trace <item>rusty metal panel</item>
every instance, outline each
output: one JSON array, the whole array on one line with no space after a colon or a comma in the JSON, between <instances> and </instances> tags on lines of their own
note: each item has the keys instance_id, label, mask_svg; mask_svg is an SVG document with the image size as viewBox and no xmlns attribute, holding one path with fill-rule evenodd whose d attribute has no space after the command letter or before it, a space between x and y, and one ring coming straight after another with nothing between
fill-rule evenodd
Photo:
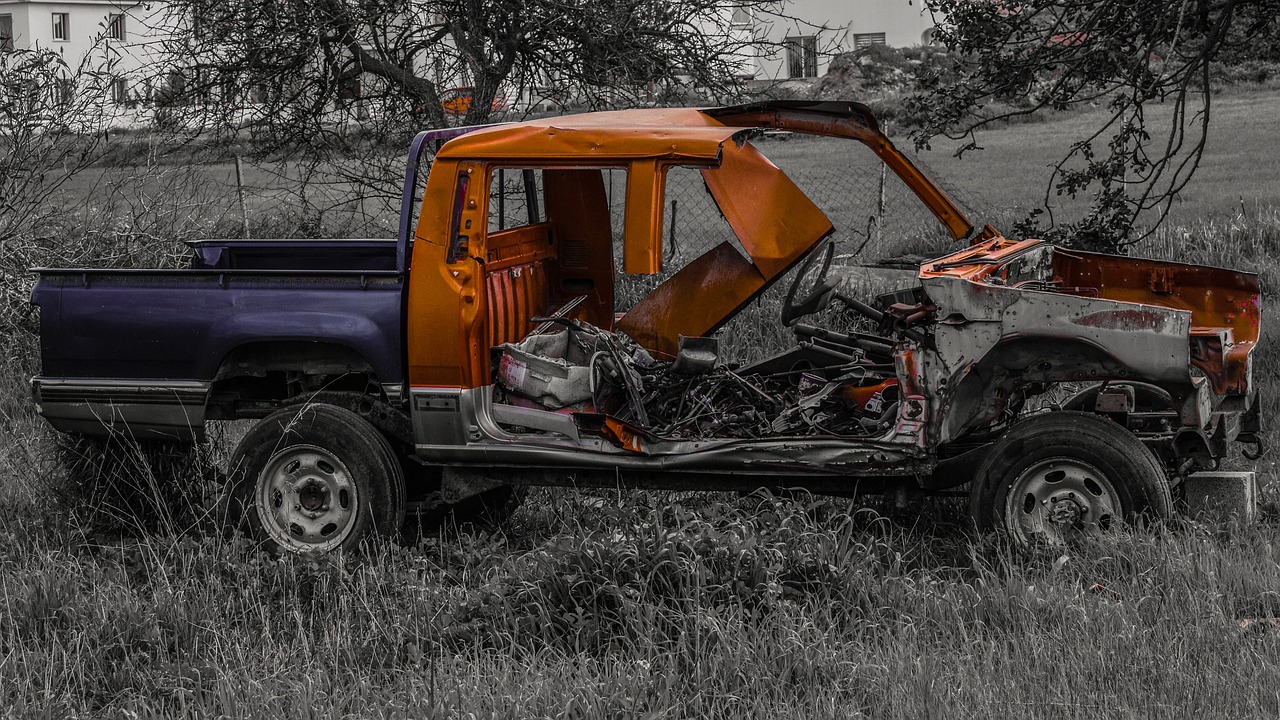
<instances>
[{"instance_id":1,"label":"rusty metal panel","mask_svg":"<svg viewBox=\"0 0 1280 720\"><path fill-rule=\"evenodd\" d=\"M518 341L527 335L532 329L531 318L541 312L546 300L547 287L545 270L540 262L535 262L486 273L486 288L489 335L489 346Z\"/></svg>"},{"instance_id":2,"label":"rusty metal panel","mask_svg":"<svg viewBox=\"0 0 1280 720\"><path fill-rule=\"evenodd\" d=\"M617 326L646 348L671 358L676 354L679 335L702 336L715 331L753 297L784 272L833 229L830 219L780 170L750 145L725 145L721 166L701 172L712 196L752 260L746 260L727 242L719 245L672 276L629 311ZM650 227L631 217L633 181L642 189L656 186L644 175L637 175L634 168L628 184L628 201L626 265L628 272L653 272L661 258L660 239L649 243L633 242L637 235L661 227L661 202L651 202L644 206L657 214Z\"/></svg>"},{"instance_id":3,"label":"rusty metal panel","mask_svg":"<svg viewBox=\"0 0 1280 720\"><path fill-rule=\"evenodd\" d=\"M783 273L822 238L833 230L830 220L783 172L751 145L735 146L729 145L724 148L721 167L703 170L702 175L712 196L764 279L769 280Z\"/></svg>"},{"instance_id":4,"label":"rusty metal panel","mask_svg":"<svg viewBox=\"0 0 1280 720\"><path fill-rule=\"evenodd\" d=\"M1057 249L1054 260L1055 272L1065 285L1095 288L1100 298L1180 310L1190 313L1191 363L1203 371L1213 385L1214 392L1221 395L1247 395L1251 379L1251 355L1260 335L1261 313L1259 287L1255 274L1213 267Z\"/></svg>"},{"instance_id":5,"label":"rusty metal panel","mask_svg":"<svg viewBox=\"0 0 1280 720\"><path fill-rule=\"evenodd\" d=\"M662 245L663 189L665 168L653 161L631 163L628 169L626 189L626 206L624 224L624 272L631 274L656 274L662 269Z\"/></svg>"},{"instance_id":6,"label":"rusty metal panel","mask_svg":"<svg viewBox=\"0 0 1280 720\"><path fill-rule=\"evenodd\" d=\"M1016 387L1034 383L1138 379L1190 394L1197 379L1191 376L1192 364L1205 370L1219 396L1232 389L1247 390L1248 354L1254 343L1232 343L1234 326L1253 332L1257 322L1254 278L1246 274L1187 266L1120 257L1094 257L1036 241L1011 242L998 239L926 265L919 274L927 295L936 305L939 322L934 335L937 353L945 370L930 383L940 389L935 403L949 407L938 440L943 441L959 436L966 428L992 420L1003 412L1002 397ZM1232 347L1242 354L1239 385L1216 383L1224 377L1231 377L1224 348ZM1217 326L1192 329L1196 316ZM1198 278L1197 283L1181 284L1179 277ZM1217 303L1226 308L1216 314L1211 311Z\"/></svg>"},{"instance_id":7,"label":"rusty metal panel","mask_svg":"<svg viewBox=\"0 0 1280 720\"><path fill-rule=\"evenodd\" d=\"M725 242L691 262L635 305L618 323L617 327L649 350L668 358L673 358L677 355L679 335L704 336L712 333L768 283L758 269L744 258L731 244Z\"/></svg>"},{"instance_id":8,"label":"rusty metal panel","mask_svg":"<svg viewBox=\"0 0 1280 720\"><path fill-rule=\"evenodd\" d=\"M596 169L543 170L547 220L551 224L558 249L558 261L547 265L552 298L560 298L585 295L589 298L584 305L582 317L597 327L612 329L614 321L614 261L612 253L611 220L602 172Z\"/></svg>"}]
</instances>

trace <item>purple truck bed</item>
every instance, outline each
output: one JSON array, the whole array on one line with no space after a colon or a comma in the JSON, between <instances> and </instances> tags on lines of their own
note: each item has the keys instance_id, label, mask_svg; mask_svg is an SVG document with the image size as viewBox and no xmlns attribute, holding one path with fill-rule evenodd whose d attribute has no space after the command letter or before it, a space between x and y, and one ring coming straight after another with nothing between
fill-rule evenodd
<instances>
[{"instance_id":1,"label":"purple truck bed","mask_svg":"<svg viewBox=\"0 0 1280 720\"><path fill-rule=\"evenodd\" d=\"M43 413L59 431L101 434L116 420L124 419L132 431L165 436L199 435L210 390L230 353L254 344L290 342L339 344L365 359L380 382L394 384L403 382L402 310L404 274L396 268L396 241L208 241L195 244L191 270L141 270L42 269L31 300L41 308L41 373L32 383Z\"/></svg>"},{"instance_id":2,"label":"purple truck bed","mask_svg":"<svg viewBox=\"0 0 1280 720\"><path fill-rule=\"evenodd\" d=\"M250 382L266 372L305 369L324 378L362 376L379 383L389 397L400 395L404 381L404 296L420 169L425 169L430 148L475 128L466 127L420 132L414 139L407 158L397 239L389 240L214 240L195 242L188 270L34 269L40 275L31 300L41 311L42 373L31 381L39 410L59 431L103 435L115 427L141 437L189 438L202 436L205 417L227 415L220 392L229 377Z\"/></svg>"}]
</instances>

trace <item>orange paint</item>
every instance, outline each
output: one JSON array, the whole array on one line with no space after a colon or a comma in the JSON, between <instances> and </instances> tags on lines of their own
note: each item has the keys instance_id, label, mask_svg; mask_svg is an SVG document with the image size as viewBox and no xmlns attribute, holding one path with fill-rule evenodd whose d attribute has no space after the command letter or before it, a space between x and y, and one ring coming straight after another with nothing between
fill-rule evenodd
<instances>
[{"instance_id":1,"label":"orange paint","mask_svg":"<svg viewBox=\"0 0 1280 720\"><path fill-rule=\"evenodd\" d=\"M665 172L673 165L700 167L708 188L751 259L745 259L729 245L721 245L692 262L632 308L616 325L659 355L674 355L679 335L709 335L792 265L832 229L830 221L785 175L747 142L754 131L766 127L854 139L867 145L899 174L958 239L972 232L972 223L880 133L868 109L855 103L775 103L770 111L748 108L630 110L551 118L481 128L448 141L439 151L427 183L413 250L408 295L407 350L410 385L471 388L490 384L489 351L492 344L513 339L531 327L531 317L554 311L560 304L585 295L578 316L602 327L612 327L612 231L599 170L609 168L627 171L621 261L627 273L656 273L661 267ZM497 167L542 169L546 220L537 226L487 233L490 177ZM462 205L456 204L459 177L469 178ZM459 257L446 264L451 243Z\"/></svg>"}]
</instances>

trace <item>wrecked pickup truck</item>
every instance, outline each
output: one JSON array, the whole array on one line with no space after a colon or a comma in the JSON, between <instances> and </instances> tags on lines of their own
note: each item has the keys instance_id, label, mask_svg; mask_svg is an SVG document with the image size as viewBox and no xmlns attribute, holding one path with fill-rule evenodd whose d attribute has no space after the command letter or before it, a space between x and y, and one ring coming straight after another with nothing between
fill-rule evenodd
<instances>
[{"instance_id":1,"label":"wrecked pickup truck","mask_svg":"<svg viewBox=\"0 0 1280 720\"><path fill-rule=\"evenodd\" d=\"M852 102L773 102L732 107L629 110L421 133L409 152L399 238L394 241L209 241L196 244L189 270L42 269L32 300L41 310L42 373L32 383L41 414L60 432L199 440L208 421L260 418L234 451L228 480L234 518L268 547L295 552L347 548L373 533L394 535L406 519L437 516L479 501L500 506L520 484L722 490L800 487L819 493L954 493L967 483L974 521L1024 541L1066 542L1135 517L1172 513L1171 491L1199 470L1215 468L1232 443L1259 444L1259 415L1250 359L1260 334L1257 278L1246 272L1073 251L1036 240L1013 241L974 224L881 133L869 108ZM839 147L871 152L963 250L922 264L911 287L855 298L832 276L834 222L756 146L763 132L840 138ZM664 237L667 180L679 170L694 174L732 235L674 269ZM791 270L781 318L797 340L788 350L743 364L720 353L716 331ZM640 275L662 280L620 314L622 280ZM860 329L836 330L818 318L841 312L866 318ZM511 178L524 181L519 204L492 189ZM1053 403L1036 402L1069 386L1078 391ZM418 204L419 167L430 163Z\"/></svg>"}]
</instances>

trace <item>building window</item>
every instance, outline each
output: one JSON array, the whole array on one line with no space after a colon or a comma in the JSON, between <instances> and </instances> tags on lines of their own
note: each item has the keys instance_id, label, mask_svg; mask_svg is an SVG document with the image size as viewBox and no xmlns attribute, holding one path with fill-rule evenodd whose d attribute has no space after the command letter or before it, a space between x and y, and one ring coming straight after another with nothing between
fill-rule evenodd
<instances>
[{"instance_id":1,"label":"building window","mask_svg":"<svg viewBox=\"0 0 1280 720\"><path fill-rule=\"evenodd\" d=\"M231 105L238 104L239 100L239 88L236 82L235 76L228 72L220 73L219 84L219 89L220 102L225 105Z\"/></svg>"},{"instance_id":2,"label":"building window","mask_svg":"<svg viewBox=\"0 0 1280 720\"><path fill-rule=\"evenodd\" d=\"M69 13L52 13L53 33L53 39L56 41L68 41L70 36L69 25Z\"/></svg>"},{"instance_id":3,"label":"building window","mask_svg":"<svg viewBox=\"0 0 1280 720\"><path fill-rule=\"evenodd\" d=\"M192 100L201 105L207 105L211 104L211 89L210 89L212 73L204 67L198 66L192 69L191 82Z\"/></svg>"},{"instance_id":4,"label":"building window","mask_svg":"<svg viewBox=\"0 0 1280 720\"><path fill-rule=\"evenodd\" d=\"M109 39L123 41L126 39L125 18L124 14L109 14L108 21L107 35Z\"/></svg>"},{"instance_id":5,"label":"building window","mask_svg":"<svg viewBox=\"0 0 1280 720\"><path fill-rule=\"evenodd\" d=\"M111 81L110 88L110 96L112 101L119 104L125 103L128 99L128 90L127 81L123 78L116 78Z\"/></svg>"},{"instance_id":6,"label":"building window","mask_svg":"<svg viewBox=\"0 0 1280 720\"><path fill-rule=\"evenodd\" d=\"M751 10L747 7L733 7L731 18L731 25L738 27L752 25L753 21Z\"/></svg>"},{"instance_id":7,"label":"building window","mask_svg":"<svg viewBox=\"0 0 1280 720\"><path fill-rule=\"evenodd\" d=\"M11 14L4 14L0 16L0 52L10 52L14 50L13 37L13 20Z\"/></svg>"},{"instance_id":8,"label":"building window","mask_svg":"<svg viewBox=\"0 0 1280 720\"><path fill-rule=\"evenodd\" d=\"M789 37L785 40L788 74L789 78L806 78L817 77L817 49L815 36L804 36L802 37Z\"/></svg>"},{"instance_id":9,"label":"building window","mask_svg":"<svg viewBox=\"0 0 1280 720\"><path fill-rule=\"evenodd\" d=\"M854 51L862 50L870 47L874 45L886 45L886 38L885 33L860 33L854 35Z\"/></svg>"},{"instance_id":10,"label":"building window","mask_svg":"<svg viewBox=\"0 0 1280 720\"><path fill-rule=\"evenodd\" d=\"M178 70L169 70L167 79L157 91L157 100L166 105L184 104L188 101L185 97L187 81L184 75Z\"/></svg>"}]
</instances>

